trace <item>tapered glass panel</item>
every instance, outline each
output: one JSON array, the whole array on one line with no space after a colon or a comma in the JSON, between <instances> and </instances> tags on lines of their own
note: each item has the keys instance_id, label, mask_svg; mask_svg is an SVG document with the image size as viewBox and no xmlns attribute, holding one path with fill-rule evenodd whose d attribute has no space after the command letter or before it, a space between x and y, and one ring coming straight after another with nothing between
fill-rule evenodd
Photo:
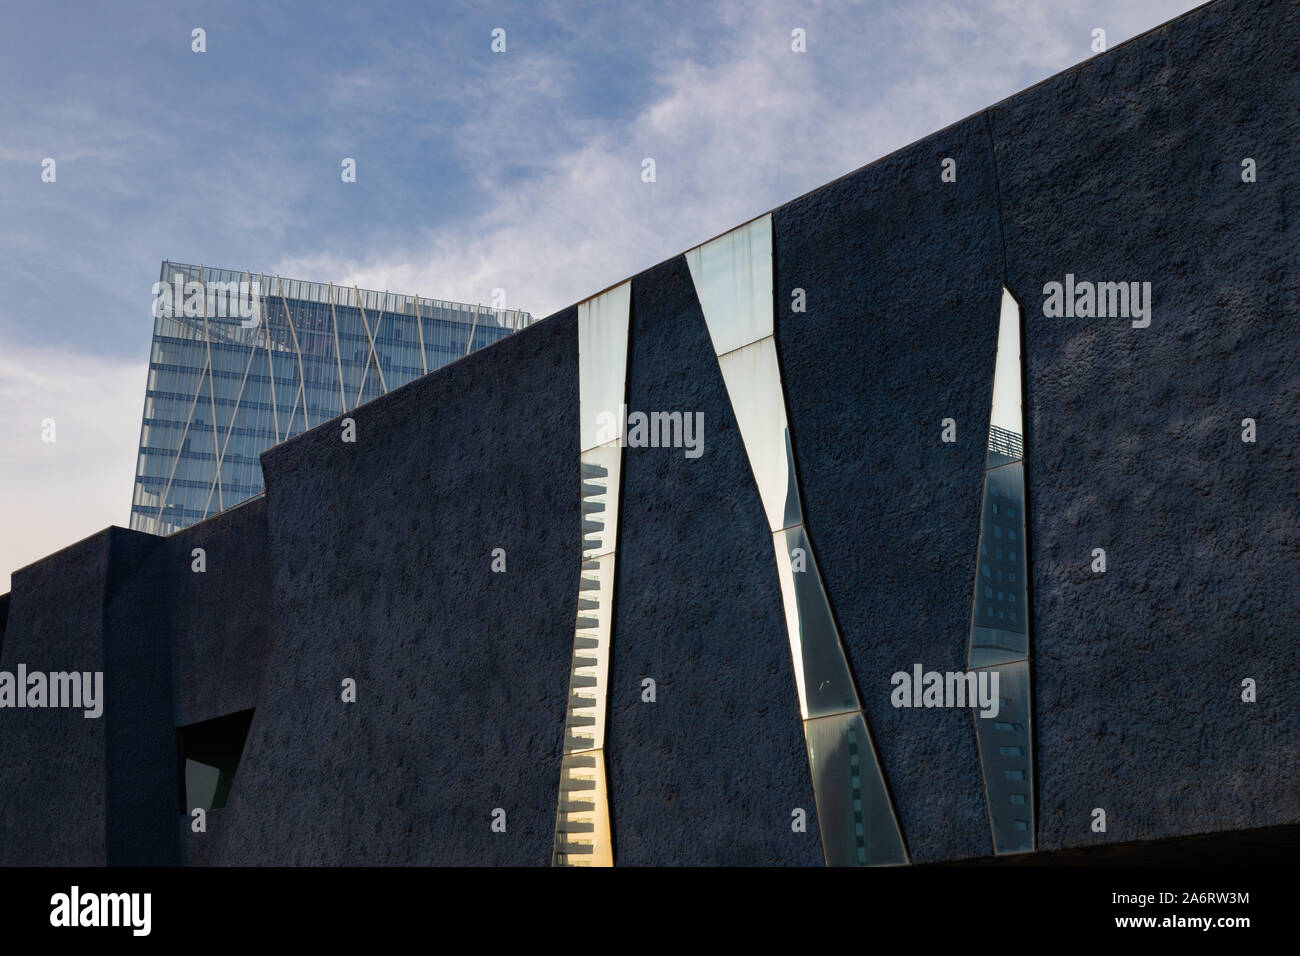
<instances>
[{"instance_id":1,"label":"tapered glass panel","mask_svg":"<svg viewBox=\"0 0 1300 956\"><path fill-rule=\"evenodd\" d=\"M1028 660L983 669L998 676L999 709L995 716L984 717L979 710L974 710L977 735L995 852L1001 854L1031 851L1035 846L1034 789L1029 671Z\"/></svg>"},{"instance_id":2,"label":"tapered glass panel","mask_svg":"<svg viewBox=\"0 0 1300 956\"><path fill-rule=\"evenodd\" d=\"M761 217L686 253L686 258L716 353L721 355L773 334L772 235L770 214Z\"/></svg>"},{"instance_id":3,"label":"tapered glass panel","mask_svg":"<svg viewBox=\"0 0 1300 956\"><path fill-rule=\"evenodd\" d=\"M774 533L773 540L784 608L802 715L805 719L858 709L859 701L814 555L802 524Z\"/></svg>"},{"instance_id":4,"label":"tapered glass panel","mask_svg":"<svg viewBox=\"0 0 1300 956\"><path fill-rule=\"evenodd\" d=\"M620 476L624 450L616 439L614 442L585 451L581 455L582 556L584 560L599 555L612 552L616 549L619 506Z\"/></svg>"},{"instance_id":5,"label":"tapered glass panel","mask_svg":"<svg viewBox=\"0 0 1300 956\"><path fill-rule=\"evenodd\" d=\"M1022 360L1019 305L1004 287L1001 306L987 458L969 649L968 666L998 678L998 713L987 716L976 710L975 723L994 849L998 854L1031 851L1035 845L1031 711L1032 707L1029 666L1031 648L1028 597L1028 543L1026 529L1025 449L1023 443Z\"/></svg>"},{"instance_id":6,"label":"tapered glass panel","mask_svg":"<svg viewBox=\"0 0 1300 956\"><path fill-rule=\"evenodd\" d=\"M1004 288L1001 301L988 450L988 468L1023 458L1022 363L1020 336L1020 312L1019 305L1009 291Z\"/></svg>"},{"instance_id":7,"label":"tapered glass panel","mask_svg":"<svg viewBox=\"0 0 1300 956\"><path fill-rule=\"evenodd\" d=\"M625 393L630 305L630 281L624 283L578 306L581 437L581 448L583 452L622 437L626 429Z\"/></svg>"},{"instance_id":8,"label":"tapered glass panel","mask_svg":"<svg viewBox=\"0 0 1300 956\"><path fill-rule=\"evenodd\" d=\"M774 338L769 336L742 348L719 356L719 364L771 531L803 522L793 457L789 437L783 390Z\"/></svg>"},{"instance_id":9,"label":"tapered glass panel","mask_svg":"<svg viewBox=\"0 0 1300 956\"><path fill-rule=\"evenodd\" d=\"M862 713L856 712L805 720L805 733L824 854L827 865L840 866L906 864L908 860L901 833L884 784L883 776Z\"/></svg>"},{"instance_id":10,"label":"tapered glass panel","mask_svg":"<svg viewBox=\"0 0 1300 956\"><path fill-rule=\"evenodd\" d=\"M566 753L603 747L608 669L613 619L615 554L610 553L583 561L581 570L564 744Z\"/></svg>"},{"instance_id":11,"label":"tapered glass panel","mask_svg":"<svg viewBox=\"0 0 1300 956\"><path fill-rule=\"evenodd\" d=\"M581 528L581 563L574 644L563 746L564 752L554 840L553 865L613 866L613 857L604 769L607 688L612 636L621 469L626 418L626 370L630 312L630 283L626 283L579 305Z\"/></svg>"},{"instance_id":12,"label":"tapered glass panel","mask_svg":"<svg viewBox=\"0 0 1300 956\"><path fill-rule=\"evenodd\" d=\"M792 658L817 797L819 824L828 863L857 864L907 862L905 853L822 580L806 535L773 325L773 279L770 216L766 216L687 253L686 257L773 539Z\"/></svg>"},{"instance_id":13,"label":"tapered glass panel","mask_svg":"<svg viewBox=\"0 0 1300 956\"><path fill-rule=\"evenodd\" d=\"M1024 510L1025 498L1023 461L990 469L986 474L969 658L971 668L1026 658L1028 653L1027 558Z\"/></svg>"},{"instance_id":14,"label":"tapered glass panel","mask_svg":"<svg viewBox=\"0 0 1300 956\"><path fill-rule=\"evenodd\" d=\"M558 866L613 866L613 860L604 757L600 751L566 755L562 759L560 794L558 803L552 864Z\"/></svg>"}]
</instances>

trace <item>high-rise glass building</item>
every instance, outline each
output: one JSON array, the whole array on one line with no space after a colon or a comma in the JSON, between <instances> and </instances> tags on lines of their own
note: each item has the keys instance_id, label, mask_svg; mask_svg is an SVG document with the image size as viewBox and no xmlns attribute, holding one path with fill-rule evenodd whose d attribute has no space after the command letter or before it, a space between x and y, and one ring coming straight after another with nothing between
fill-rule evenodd
<instances>
[{"instance_id":1,"label":"high-rise glass building","mask_svg":"<svg viewBox=\"0 0 1300 956\"><path fill-rule=\"evenodd\" d=\"M531 314L439 300L163 261L154 297L155 321L130 522L131 529L166 535L263 492L259 456L264 450L533 322Z\"/></svg>"}]
</instances>

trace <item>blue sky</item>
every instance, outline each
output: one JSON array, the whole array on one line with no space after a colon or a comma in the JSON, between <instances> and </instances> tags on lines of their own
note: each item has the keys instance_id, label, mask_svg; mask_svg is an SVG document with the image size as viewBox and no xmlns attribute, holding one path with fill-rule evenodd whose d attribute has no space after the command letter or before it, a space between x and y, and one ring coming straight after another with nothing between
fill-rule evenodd
<instances>
[{"instance_id":1,"label":"blue sky","mask_svg":"<svg viewBox=\"0 0 1300 956\"><path fill-rule=\"evenodd\" d=\"M112 3L7 3L0 49L0 507L0 593L9 571L108 525L127 521L151 330L151 290L162 258L474 302L506 289L506 305L543 316L1092 56L1092 30L1103 27L1110 47L1197 5L1189 0L1041 0L825 2L485 3L169 3L116 0ZM655 158L657 182L640 181L642 158ZM791 52L791 30L806 30L807 53ZM40 422L56 419L57 442L42 443ZM356 159L357 182L340 179L342 158ZM43 158L56 159L57 182L41 182ZM206 53L191 52L193 28L206 30ZM506 30L506 53L490 50L495 28Z\"/></svg>"}]
</instances>

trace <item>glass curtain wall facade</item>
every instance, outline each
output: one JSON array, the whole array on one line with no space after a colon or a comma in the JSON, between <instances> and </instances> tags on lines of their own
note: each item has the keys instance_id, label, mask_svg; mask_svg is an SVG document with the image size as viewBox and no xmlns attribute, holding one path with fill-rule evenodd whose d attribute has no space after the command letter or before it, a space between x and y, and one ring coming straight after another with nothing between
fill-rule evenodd
<instances>
[{"instance_id":1,"label":"glass curtain wall facade","mask_svg":"<svg viewBox=\"0 0 1300 956\"><path fill-rule=\"evenodd\" d=\"M131 528L165 536L263 492L259 455L271 447L533 322L531 314L426 298L163 261L155 297L155 321L130 522Z\"/></svg>"}]
</instances>

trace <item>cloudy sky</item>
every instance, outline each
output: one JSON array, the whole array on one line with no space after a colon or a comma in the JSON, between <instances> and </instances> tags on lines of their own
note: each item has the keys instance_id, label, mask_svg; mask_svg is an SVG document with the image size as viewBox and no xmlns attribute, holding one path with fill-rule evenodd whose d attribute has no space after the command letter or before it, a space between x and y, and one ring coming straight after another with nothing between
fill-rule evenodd
<instances>
[{"instance_id":1,"label":"cloudy sky","mask_svg":"<svg viewBox=\"0 0 1300 956\"><path fill-rule=\"evenodd\" d=\"M1110 47L1198 5L1192 0L864 0L860 2L441 2L43 2L8 2L0 42L0 515L0 593L8 590L9 572L111 524L127 524L152 327L151 292L162 258L474 302L505 288L508 306L544 316L1093 55L1092 31L1103 27ZM340 162L356 159L357 182L341 182ZM640 181L644 157L655 159L657 182ZM806 30L806 54L790 50L794 28ZM195 27L206 30L206 53L190 50ZM44 158L56 160L56 182L41 182ZM505 30L506 52L492 53L492 31ZM40 440L46 418L56 419L56 442Z\"/></svg>"}]
</instances>

